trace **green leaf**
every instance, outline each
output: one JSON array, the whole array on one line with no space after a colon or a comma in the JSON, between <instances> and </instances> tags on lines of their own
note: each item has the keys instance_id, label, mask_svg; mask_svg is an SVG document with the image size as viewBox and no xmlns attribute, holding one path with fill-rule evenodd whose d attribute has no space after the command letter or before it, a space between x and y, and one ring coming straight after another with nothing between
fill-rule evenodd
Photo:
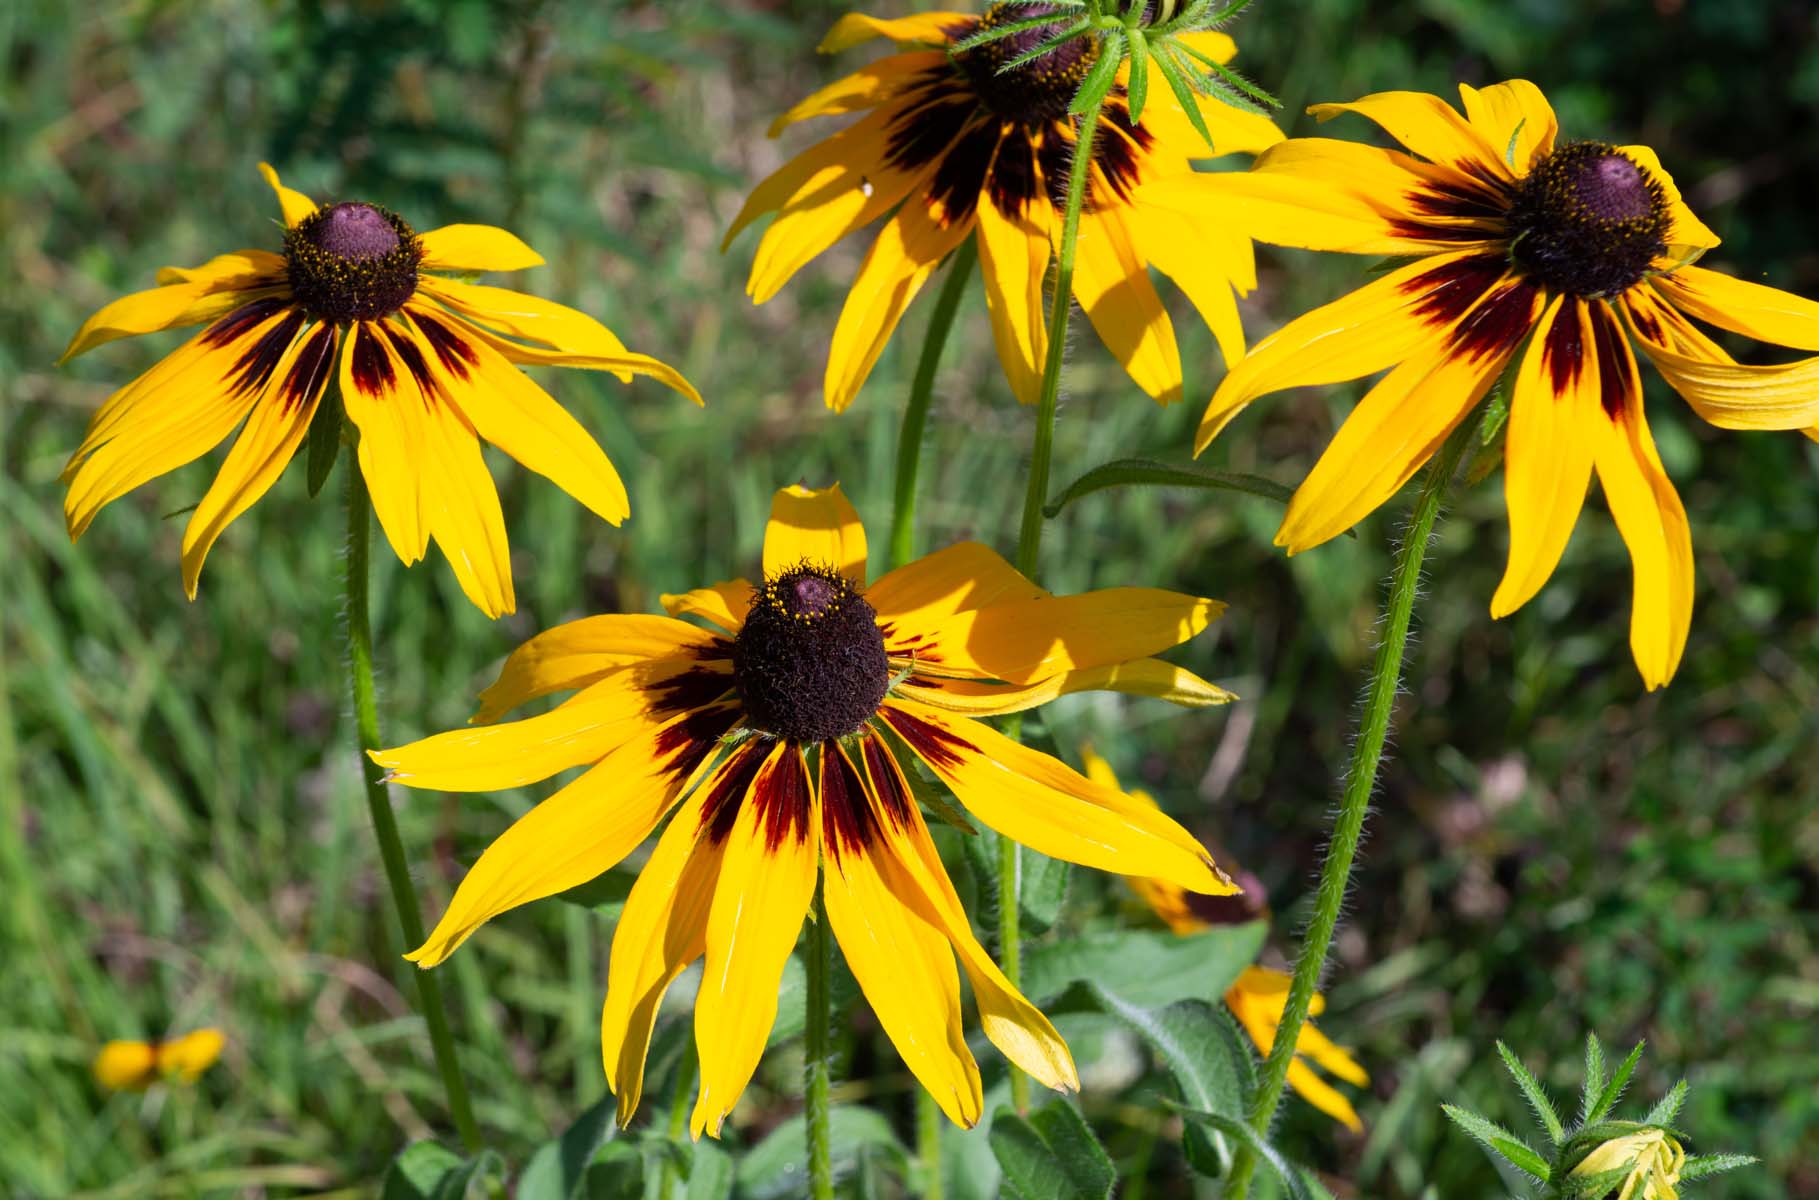
<instances>
[{"instance_id":1,"label":"green leaf","mask_svg":"<svg viewBox=\"0 0 1819 1200\"><path fill-rule=\"evenodd\" d=\"M1442 1109L1451 1120L1476 1140L1524 1172L1543 1181L1547 1180L1550 1169L1546 1160L1509 1131L1476 1114L1449 1104L1443 1104Z\"/></svg>"},{"instance_id":2,"label":"green leaf","mask_svg":"<svg viewBox=\"0 0 1819 1200\"><path fill-rule=\"evenodd\" d=\"M1159 47L1152 45L1152 61L1161 74L1191 123L1210 148L1214 140L1206 124L1195 94L1177 57L1177 52L1171 43L1164 42Z\"/></svg>"},{"instance_id":3,"label":"green leaf","mask_svg":"<svg viewBox=\"0 0 1819 1200\"><path fill-rule=\"evenodd\" d=\"M1586 1116L1586 1121L1593 1122L1604 1119L1620 1098L1647 1043L1639 1042L1615 1072L1599 1096L1594 1107Z\"/></svg>"},{"instance_id":4,"label":"green leaf","mask_svg":"<svg viewBox=\"0 0 1819 1200\"><path fill-rule=\"evenodd\" d=\"M1313 1196L1298 1167L1288 1161L1282 1154L1256 1134L1244 1120L1219 1113L1194 1110L1182 1108L1181 1113L1187 1120L1207 1126L1247 1147L1276 1172L1292 1200L1313 1200Z\"/></svg>"},{"instance_id":5,"label":"green leaf","mask_svg":"<svg viewBox=\"0 0 1819 1200\"><path fill-rule=\"evenodd\" d=\"M1041 933L1053 926L1065 900L1071 876L1071 864L1018 846L1019 862L1019 905L1025 926L1032 933Z\"/></svg>"},{"instance_id":6,"label":"green leaf","mask_svg":"<svg viewBox=\"0 0 1819 1200\"><path fill-rule=\"evenodd\" d=\"M469 1200L470 1196L476 1199L491 1196L496 1189L486 1185L500 1182L506 1166L497 1153L490 1150L483 1150L472 1159L462 1163L443 1177L432 1194L431 1200Z\"/></svg>"},{"instance_id":7,"label":"green leaf","mask_svg":"<svg viewBox=\"0 0 1819 1200\"><path fill-rule=\"evenodd\" d=\"M1584 1071L1579 1118L1579 1123L1583 1125L1591 1119L1591 1113L1605 1082L1603 1049L1595 1033L1588 1033L1585 1048Z\"/></svg>"},{"instance_id":8,"label":"green leaf","mask_svg":"<svg viewBox=\"0 0 1819 1200\"><path fill-rule=\"evenodd\" d=\"M425 1140L409 1144L390 1162L382 1181L381 1200L426 1200L435 1195L444 1179L463 1166L464 1160L458 1155L436 1142Z\"/></svg>"},{"instance_id":9,"label":"green leaf","mask_svg":"<svg viewBox=\"0 0 1819 1200\"><path fill-rule=\"evenodd\" d=\"M583 1180L585 1200L635 1200L643 1195L646 1160L644 1154L628 1141L612 1141L601 1147L588 1167Z\"/></svg>"},{"instance_id":10,"label":"green leaf","mask_svg":"<svg viewBox=\"0 0 1819 1200\"><path fill-rule=\"evenodd\" d=\"M307 436L306 463L307 493L313 499L318 495L333 468L341 446L343 418L339 387L329 386L325 390L311 421Z\"/></svg>"},{"instance_id":11,"label":"green leaf","mask_svg":"<svg viewBox=\"0 0 1819 1200\"><path fill-rule=\"evenodd\" d=\"M536 1151L517 1182L515 1193L517 1200L570 1200L580 1188L590 1162L603 1142L612 1136L616 1102L609 1095L584 1111L558 1138L546 1143Z\"/></svg>"},{"instance_id":12,"label":"green leaf","mask_svg":"<svg viewBox=\"0 0 1819 1200\"><path fill-rule=\"evenodd\" d=\"M1113 1163L1084 1119L1066 1099L1056 1099L1031 1114L1027 1121L1008 1108L998 1109L988 1138L1011 1191L1027 1200L1108 1200L1117 1180Z\"/></svg>"},{"instance_id":13,"label":"green leaf","mask_svg":"<svg viewBox=\"0 0 1819 1200\"><path fill-rule=\"evenodd\" d=\"M782 1124L744 1155L737 1166L736 1177L741 1196L748 1200L771 1200L808 1194L806 1125L800 1114ZM833 1165L836 1176L851 1173L862 1149L869 1147L887 1154L894 1161L907 1164L908 1154L897 1139L889 1120L877 1111L849 1105L834 1105L829 1114Z\"/></svg>"},{"instance_id":14,"label":"green leaf","mask_svg":"<svg viewBox=\"0 0 1819 1200\"><path fill-rule=\"evenodd\" d=\"M1130 118L1133 125L1140 124L1141 113L1147 100L1149 55L1147 39L1140 28L1130 28L1126 34L1129 46L1129 67L1127 87L1127 101Z\"/></svg>"},{"instance_id":15,"label":"green leaf","mask_svg":"<svg viewBox=\"0 0 1819 1200\"><path fill-rule=\"evenodd\" d=\"M786 961L781 981L776 1018L766 1042L767 1049L801 1035L806 1027L807 980L805 965L793 953Z\"/></svg>"},{"instance_id":16,"label":"green leaf","mask_svg":"<svg viewBox=\"0 0 1819 1200\"><path fill-rule=\"evenodd\" d=\"M1724 1172L1757 1163L1760 1159L1751 1155L1725 1153L1693 1156L1686 1159L1681 1168L1680 1179L1684 1182Z\"/></svg>"},{"instance_id":17,"label":"green leaf","mask_svg":"<svg viewBox=\"0 0 1819 1200\"><path fill-rule=\"evenodd\" d=\"M1113 85L1124 49L1122 32L1108 33L1100 44L1098 56L1082 83L1069 108L1070 114L1079 115L1104 99Z\"/></svg>"},{"instance_id":18,"label":"green leaf","mask_svg":"<svg viewBox=\"0 0 1819 1200\"><path fill-rule=\"evenodd\" d=\"M1192 1108L1241 1118L1248 1110L1257 1081L1256 1068L1248 1043L1225 1008L1199 999L1181 1000L1160 1008L1147 1008L1128 1002L1113 989L1095 981L1078 985L1104 1013L1120 1018L1152 1048L1177 1082L1184 1103Z\"/></svg>"},{"instance_id":19,"label":"green leaf","mask_svg":"<svg viewBox=\"0 0 1819 1200\"><path fill-rule=\"evenodd\" d=\"M1218 926L1183 936L1164 931L1119 930L1094 933L1024 950L1022 985L1026 996L1039 1005L1060 994L1074 981L1118 980L1118 994L1130 1004L1156 1008L1180 1000L1222 996L1243 969L1254 961L1266 935L1266 922Z\"/></svg>"},{"instance_id":20,"label":"green leaf","mask_svg":"<svg viewBox=\"0 0 1819 1200\"><path fill-rule=\"evenodd\" d=\"M1552 1142L1557 1145L1565 1140L1565 1131L1561 1120L1542 1087L1504 1042L1497 1040L1496 1047L1508 1070L1523 1092L1537 1118L1545 1128Z\"/></svg>"},{"instance_id":21,"label":"green leaf","mask_svg":"<svg viewBox=\"0 0 1819 1200\"><path fill-rule=\"evenodd\" d=\"M733 1157L710 1139L693 1144L691 1161L687 1177L685 1200L724 1200L732 1194L735 1177Z\"/></svg>"},{"instance_id":22,"label":"green leaf","mask_svg":"<svg viewBox=\"0 0 1819 1200\"><path fill-rule=\"evenodd\" d=\"M1044 507L1044 515L1052 519L1073 502L1086 496L1112 487L1129 486L1181 487L1197 489L1233 491L1287 503L1294 493L1291 489L1263 477L1169 464L1145 459L1128 458L1111 461L1089 470L1066 488L1059 496Z\"/></svg>"},{"instance_id":23,"label":"green leaf","mask_svg":"<svg viewBox=\"0 0 1819 1200\"><path fill-rule=\"evenodd\" d=\"M1643 1120L1646 1125L1665 1125L1671 1123L1677 1115L1687 1095L1688 1087L1685 1081L1681 1080L1659 1101L1650 1110Z\"/></svg>"}]
</instances>

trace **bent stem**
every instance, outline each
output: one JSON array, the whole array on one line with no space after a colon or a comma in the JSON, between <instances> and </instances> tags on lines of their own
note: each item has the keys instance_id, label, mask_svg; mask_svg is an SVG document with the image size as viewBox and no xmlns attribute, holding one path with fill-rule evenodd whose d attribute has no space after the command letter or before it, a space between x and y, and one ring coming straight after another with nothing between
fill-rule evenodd
<instances>
[{"instance_id":1,"label":"bent stem","mask_svg":"<svg viewBox=\"0 0 1819 1200\"><path fill-rule=\"evenodd\" d=\"M829 985L830 961L829 933L822 895L822 887L819 878L810 916L806 970L807 982L805 1034L805 1113L809 1175L812 1200L833 1200L831 1159L829 1054L831 1025Z\"/></svg>"},{"instance_id":2,"label":"bent stem","mask_svg":"<svg viewBox=\"0 0 1819 1200\"><path fill-rule=\"evenodd\" d=\"M914 557L914 522L920 461L936 372L977 254L975 239L969 237L952 253L947 274L930 318L899 435L890 544L891 566L902 567Z\"/></svg>"},{"instance_id":3,"label":"bent stem","mask_svg":"<svg viewBox=\"0 0 1819 1200\"><path fill-rule=\"evenodd\" d=\"M1386 604L1384 626L1362 708L1359 729L1348 767L1339 811L1321 872L1313 914L1306 930L1288 997L1250 1114L1250 1127L1261 1137L1267 1133L1280 1102L1301 1029L1306 1020L1347 889L1349 874L1369 807L1395 698L1399 690L1408 632L1423 561L1446 492L1479 421L1468 417L1449 439L1427 473L1397 555ZM1256 1163L1248 1147L1240 1147L1227 1195L1244 1200Z\"/></svg>"},{"instance_id":4,"label":"bent stem","mask_svg":"<svg viewBox=\"0 0 1819 1200\"><path fill-rule=\"evenodd\" d=\"M346 568L346 622L348 657L365 793L387 880L407 948L421 945L425 937L422 917L410 878L383 771L368 755L381 747L376 709L369 603L370 501L363 475L351 455L343 467L347 476L346 501L348 524ZM471 1154L484 1146L458 1063L438 980L429 970L411 970L418 983L419 997L449 1108L462 1144Z\"/></svg>"}]
</instances>

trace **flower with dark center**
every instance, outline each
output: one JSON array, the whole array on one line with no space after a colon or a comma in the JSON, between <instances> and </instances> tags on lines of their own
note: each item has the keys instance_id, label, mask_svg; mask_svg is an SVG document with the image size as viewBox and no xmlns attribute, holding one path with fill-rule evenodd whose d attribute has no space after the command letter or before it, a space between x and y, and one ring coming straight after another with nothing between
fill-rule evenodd
<instances>
[{"instance_id":1,"label":"flower with dark center","mask_svg":"<svg viewBox=\"0 0 1819 1200\"><path fill-rule=\"evenodd\" d=\"M852 13L836 24L820 47L830 53L882 36L899 49L805 99L773 123L772 134L809 117L858 112L859 120L797 155L755 188L727 234L727 243L751 222L775 213L757 247L746 291L757 304L773 298L796 272L848 233L885 220L852 286L834 332L823 380L827 406L842 410L854 400L912 300L944 258L970 239L977 250L998 355L1015 395L1026 404L1037 400L1046 352L1046 283L1079 131L1068 109L1098 52L1094 37L1076 38L1017 68L999 70L1063 30L1064 10L1032 0L1009 0L974 18L941 12L887 21ZM1140 126L1132 123L1122 72L1105 101L1094 136L1072 291L1101 340L1148 395L1164 405L1181 398L1182 375L1174 328L1149 274L1151 266L1173 279L1210 327L1228 364L1242 357L1245 341L1235 301L1256 283L1251 245L1234 213L1213 209L1181 211L1148 202L1153 182L1193 174L1197 158L1258 152L1282 139L1273 122L1207 97L1194 100L1214 143L1209 146L1168 87L1151 88ZM1210 58L1229 61L1237 46L1221 32L1179 34L1179 39ZM978 32L1053 13L1058 19L959 51L954 45Z\"/></svg>"},{"instance_id":2,"label":"flower with dark center","mask_svg":"<svg viewBox=\"0 0 1819 1200\"><path fill-rule=\"evenodd\" d=\"M547 363L654 377L700 403L692 387L671 367L626 349L612 333L579 311L516 292L462 282L444 275L524 269L543 260L514 235L486 225L449 225L418 236L401 217L375 205L351 202L319 206L261 167L282 208L286 229L282 255L254 248L222 255L197 268L165 268L155 289L123 297L92 316L70 341L64 360L117 338L200 324L204 331L104 403L63 472L69 533L78 539L104 506L154 477L200 457L240 428L240 434L190 519L182 545L183 587L193 599L205 558L221 533L277 481L312 427L331 378L337 378L343 412L360 433L357 459L382 530L406 565L423 558L432 539L442 547L467 597L492 617L515 609L508 544L498 497L479 448L483 439L561 487L614 525L628 515L627 493L610 461L581 425L519 369Z\"/></svg>"},{"instance_id":3,"label":"flower with dark center","mask_svg":"<svg viewBox=\"0 0 1819 1200\"><path fill-rule=\"evenodd\" d=\"M614 931L602 1025L604 1062L624 1123L638 1107L652 1025L669 984L696 959L706 959L693 1022L702 1071L690 1128L715 1135L756 1069L776 1012L780 978L820 881L827 920L864 994L910 1070L954 1121L971 1126L982 1114L981 1078L965 1036L955 958L970 980L984 1033L1020 1068L1051 1088L1078 1087L1067 1045L983 950L942 867L908 773L915 758L980 822L1040 852L1101 869L1160 878L1194 893L1235 891L1196 839L1158 810L1001 735L981 718L1029 709L1065 692L1110 688L1195 706L1223 703L1230 695L1182 669L1148 656L1188 640L1220 612L1217 602L1165 591L1124 587L1060 598L1042 591L983 545L957 544L868 581L864 528L837 486L820 492L797 486L776 492L764 541L762 585L733 580L662 600L671 616L595 615L542 633L510 655L470 727L372 755L396 783L470 792L521 786L579 766L588 770L516 821L474 864L426 942L408 956L426 969L443 961L486 921L515 906L577 886L613 867L662 826ZM493 724L526 701L573 689L574 695L543 715Z\"/></svg>"},{"instance_id":4,"label":"flower with dark center","mask_svg":"<svg viewBox=\"0 0 1819 1200\"><path fill-rule=\"evenodd\" d=\"M1352 112L1374 121L1406 147L1405 153L1326 139L1297 139L1261 155L1253 171L1164 181L1148 190L1153 201L1183 209L1242 204L1247 227L1263 242L1405 260L1350 296L1305 314L1261 342L1218 386L1197 432L1197 454L1258 396L1281 389L1388 373L1366 393L1292 500L1276 540L1293 554L1335 537L1390 498L1414 475L1508 370L1504 479L1509 525L1508 568L1490 603L1493 618L1515 612L1549 580L1567 545L1594 473L1634 564L1630 646L1646 687L1663 686L1677 669L1690 629L1694 586L1691 529L1655 446L1644 411L1638 346L1701 417L1724 428L1819 430L1819 357L1776 366L1740 366L1695 321L1799 350L1819 351L1819 303L1693 265L1719 241L1690 211L1654 153L1646 147L1558 141L1556 115L1534 84L1516 79L1480 90L1462 85L1463 114L1435 96L1397 91L1310 109L1321 121Z\"/></svg>"}]
</instances>

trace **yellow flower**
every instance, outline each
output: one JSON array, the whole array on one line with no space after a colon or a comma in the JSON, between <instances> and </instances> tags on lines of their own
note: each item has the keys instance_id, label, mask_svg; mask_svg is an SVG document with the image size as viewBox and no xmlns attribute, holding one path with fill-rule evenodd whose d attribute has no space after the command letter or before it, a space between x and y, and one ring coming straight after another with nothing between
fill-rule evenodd
<instances>
[{"instance_id":1,"label":"yellow flower","mask_svg":"<svg viewBox=\"0 0 1819 1200\"><path fill-rule=\"evenodd\" d=\"M93 1075L101 1086L114 1090L143 1090L163 1078L187 1084L195 1082L218 1058L224 1046L224 1036L218 1029L204 1028L168 1041L113 1040L103 1046L92 1064Z\"/></svg>"},{"instance_id":2,"label":"yellow flower","mask_svg":"<svg viewBox=\"0 0 1819 1200\"><path fill-rule=\"evenodd\" d=\"M273 485L302 443L331 376L338 379L346 414L360 432L358 459L383 530L406 565L421 560L432 537L444 551L468 597L491 617L515 608L505 529L498 498L479 448L483 439L552 481L614 525L629 513L626 490L605 454L572 416L518 369L518 365L554 364L653 376L697 402L700 396L674 369L627 348L601 324L575 310L513 291L459 281L434 272L512 271L544 261L512 233L484 225L450 225L419 235L395 213L365 203L316 204L260 165L281 206L286 228L282 255L252 248L222 255L197 268L160 270L157 287L115 300L86 321L63 354L64 361L114 339L208 322L208 327L103 404L64 471L66 519L72 539L80 537L102 507L131 490L208 452L240 427L241 432L188 523L182 546L183 582L192 600L205 557L221 532Z\"/></svg>"},{"instance_id":3,"label":"yellow flower","mask_svg":"<svg viewBox=\"0 0 1819 1200\"><path fill-rule=\"evenodd\" d=\"M1677 1200L1676 1187L1686 1156L1678 1141L1661 1129L1646 1129L1635 1133L1610 1139L1597 1147L1572 1170L1572 1176L1594 1176L1626 1168L1630 1171L1617 1194L1616 1200Z\"/></svg>"},{"instance_id":4,"label":"yellow flower","mask_svg":"<svg viewBox=\"0 0 1819 1200\"><path fill-rule=\"evenodd\" d=\"M406 786L465 791L518 787L578 766L590 769L515 822L475 863L425 944L408 956L425 968L443 961L484 922L515 906L577 886L620 863L679 804L632 889L614 935L602 1028L604 1064L624 1122L637 1107L652 1024L667 986L694 960L706 957L694 1018L702 1080L690 1127L715 1135L754 1072L776 1013L779 980L821 876L827 918L866 997L910 1069L954 1121L971 1126L981 1114L981 1078L964 1038L954 953L970 979L986 1035L1018 1066L1051 1088L1076 1088L1075 1065L1054 1028L1009 982L978 942L933 846L901 759L911 752L983 823L1043 853L1101 869L1158 876L1198 892L1232 891L1203 847L1170 818L1007 738L976 718L1024 710L1074 690L1111 689L1196 705L1221 702L1225 693L1184 670L1148 656L1192 638L1223 609L1216 601L1151 589L1117 588L1060 598L1043 592L982 544L961 543L867 582L866 536L856 513L837 487L776 492L764 541L762 583L734 580L663 599L670 616L594 615L541 633L510 655L473 719L487 723L534 697L580 689L547 715L440 735L372 756Z\"/></svg>"},{"instance_id":5,"label":"yellow flower","mask_svg":"<svg viewBox=\"0 0 1819 1200\"><path fill-rule=\"evenodd\" d=\"M1688 318L1780 345L1819 351L1819 303L1690 265L1719 240L1691 213L1651 149L1557 140L1556 116L1535 85L1516 79L1479 90L1461 85L1464 115L1431 94L1392 92L1310 109L1322 121L1349 112L1374 120L1410 153L1320 138L1291 139L1260 157L1252 172L1169 181L1156 190L1174 203L1243 204L1247 227L1259 240L1310 249L1414 258L1352 294L1302 316L1258 344L1216 390L1197 434L1197 453L1257 396L1288 387L1334 383L1389 371L1364 397L1293 498L1276 540L1292 553L1320 544L1353 525L1399 490L1473 408L1524 345L1510 398L1504 473L1511 541L1507 571L1490 605L1493 617L1512 613L1542 588L1564 551L1594 470L1633 562L1631 647L1649 688L1665 685L1678 665L1690 626L1694 572L1687 518L1648 431L1634 343L1701 417L1725 428L1812 430L1819 421L1819 358L1778 366L1740 366Z\"/></svg>"},{"instance_id":6,"label":"yellow flower","mask_svg":"<svg viewBox=\"0 0 1819 1200\"><path fill-rule=\"evenodd\" d=\"M1314 1065L1349 1083L1364 1087L1369 1081L1367 1073L1345 1050L1332 1042L1309 1021L1304 1022L1296 1041L1296 1057L1287 1074L1288 1085L1316 1108L1356 1131L1363 1127L1350 1101L1315 1072ZM1166 878L1130 877L1126 882L1176 934L1189 934L1218 924L1252 920L1268 913L1259 896L1252 896L1249 879L1242 892L1209 898L1191 895ZM1291 977L1286 973L1253 965L1246 967L1224 996L1227 1006L1265 1057L1270 1052L1285 1008ZM1114 791L1120 787L1109 763L1088 747L1082 750L1088 778ZM1132 799L1156 808L1155 800L1145 791L1134 789L1127 793ZM1310 1003L1309 1018L1324 1011L1325 1000L1317 992Z\"/></svg>"},{"instance_id":7,"label":"yellow flower","mask_svg":"<svg viewBox=\"0 0 1819 1200\"><path fill-rule=\"evenodd\" d=\"M834 26L819 48L832 53L881 36L900 49L807 97L775 122L771 134L810 116L864 112L862 119L799 154L757 186L738 215L726 241L765 213L777 213L758 246L747 289L755 303L769 301L800 268L845 235L890 214L854 280L832 339L824 386L827 406L842 410L853 401L911 300L945 256L974 234L997 350L1015 394L1026 404L1036 401L1047 348L1045 284L1077 132L1067 108L1093 60L1096 42L1079 39L1008 73L998 67L1056 35L1061 25L1038 27L950 56L949 45L992 25L1043 14L1042 5L1015 0L991 6L983 16L939 11L890 21L849 13ZM1234 297L1256 286L1251 242L1216 208L1157 205L1148 198L1152 180L1191 173L1193 159L1262 149L1282 139L1270 121L1206 98L1201 113L1217 144L1209 148L1168 88L1151 89L1140 127L1132 125L1122 82L1110 94L1094 142L1094 165L1080 230L1073 293L1102 339L1147 394L1166 404L1181 398L1182 376L1172 325L1147 271L1153 265L1176 281L1210 325L1229 364L1244 355L1244 341ZM1231 38L1211 32L1182 35L1195 49L1223 63L1237 52Z\"/></svg>"}]
</instances>

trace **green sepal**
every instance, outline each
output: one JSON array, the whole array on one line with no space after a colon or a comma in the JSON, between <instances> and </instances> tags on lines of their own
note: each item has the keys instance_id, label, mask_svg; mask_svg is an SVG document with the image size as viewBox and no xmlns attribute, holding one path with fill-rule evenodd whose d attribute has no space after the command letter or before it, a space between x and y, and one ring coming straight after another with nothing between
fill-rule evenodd
<instances>
[{"instance_id":1,"label":"green sepal","mask_svg":"<svg viewBox=\"0 0 1819 1200\"><path fill-rule=\"evenodd\" d=\"M312 500L317 496L329 477L339 453L343 437L343 408L338 387L330 386L325 389L311 421L306 440L306 471L307 493Z\"/></svg>"},{"instance_id":2,"label":"green sepal","mask_svg":"<svg viewBox=\"0 0 1819 1200\"><path fill-rule=\"evenodd\" d=\"M1682 1165L1679 1178L1683 1182L1717 1174L1759 1162L1758 1158L1752 1155L1721 1153L1688 1157Z\"/></svg>"},{"instance_id":3,"label":"green sepal","mask_svg":"<svg viewBox=\"0 0 1819 1200\"><path fill-rule=\"evenodd\" d=\"M1149 75L1148 70L1150 56L1146 37L1139 28L1129 28L1126 33L1130 66L1127 84L1127 102L1130 119L1133 125L1140 124L1141 114L1147 100Z\"/></svg>"},{"instance_id":4,"label":"green sepal","mask_svg":"<svg viewBox=\"0 0 1819 1200\"><path fill-rule=\"evenodd\" d=\"M1442 1104L1442 1110L1452 1121L1473 1138L1518 1169L1541 1181L1549 1180L1550 1168L1546 1160L1513 1133L1477 1114L1450 1104Z\"/></svg>"},{"instance_id":5,"label":"green sepal","mask_svg":"<svg viewBox=\"0 0 1819 1200\"><path fill-rule=\"evenodd\" d=\"M1103 101L1114 84L1117 70L1125 48L1123 30L1106 34L1100 45L1097 59L1089 70L1069 108L1070 114L1079 115Z\"/></svg>"},{"instance_id":6,"label":"green sepal","mask_svg":"<svg viewBox=\"0 0 1819 1200\"><path fill-rule=\"evenodd\" d=\"M1539 1083L1503 1041L1499 1040L1495 1043L1498 1052L1508 1070L1524 1094L1535 1114L1546 1130L1552 1142L1557 1146L1565 1141L1566 1136L1563 1124L1554 1107Z\"/></svg>"}]
</instances>

